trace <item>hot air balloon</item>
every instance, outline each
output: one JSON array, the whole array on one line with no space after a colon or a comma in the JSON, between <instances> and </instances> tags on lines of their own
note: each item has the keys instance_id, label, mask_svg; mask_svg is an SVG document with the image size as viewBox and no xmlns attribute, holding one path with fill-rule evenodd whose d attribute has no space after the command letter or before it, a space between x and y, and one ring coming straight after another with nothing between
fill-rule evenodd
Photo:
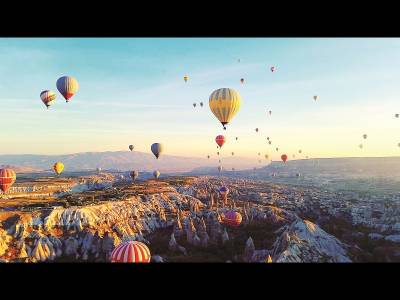
<instances>
[{"instance_id":1,"label":"hot air balloon","mask_svg":"<svg viewBox=\"0 0 400 300\"><path fill-rule=\"evenodd\" d=\"M53 169L57 175L60 175L64 169L64 167L63 163L59 162L57 162L53 165Z\"/></svg>"},{"instance_id":2,"label":"hot air balloon","mask_svg":"<svg viewBox=\"0 0 400 300\"><path fill-rule=\"evenodd\" d=\"M359 148L362 149L363 147L362 143L361 145L360 143Z\"/></svg>"},{"instance_id":3,"label":"hot air balloon","mask_svg":"<svg viewBox=\"0 0 400 300\"><path fill-rule=\"evenodd\" d=\"M13 169L7 168L2 168L4 169L0 169L0 188L5 194L9 189L12 185L13 185L16 180L16 174Z\"/></svg>"},{"instance_id":4,"label":"hot air balloon","mask_svg":"<svg viewBox=\"0 0 400 300\"><path fill-rule=\"evenodd\" d=\"M157 170L156 169L153 173L153 175L157 180L159 178L160 174L161 173Z\"/></svg>"},{"instance_id":5,"label":"hot air balloon","mask_svg":"<svg viewBox=\"0 0 400 300\"><path fill-rule=\"evenodd\" d=\"M223 214L222 221L223 224L233 227L237 227L241 224L242 220L242 218L241 214L232 210L229 211Z\"/></svg>"},{"instance_id":6,"label":"hot air balloon","mask_svg":"<svg viewBox=\"0 0 400 300\"><path fill-rule=\"evenodd\" d=\"M285 154L281 155L281 158L283 162L286 162L287 158L287 156L288 155Z\"/></svg>"},{"instance_id":7,"label":"hot air balloon","mask_svg":"<svg viewBox=\"0 0 400 300\"><path fill-rule=\"evenodd\" d=\"M313 99L316 101L318 100L318 96L316 95L312 97L314 98Z\"/></svg>"},{"instance_id":8,"label":"hot air balloon","mask_svg":"<svg viewBox=\"0 0 400 300\"><path fill-rule=\"evenodd\" d=\"M224 129L226 129L225 125L229 123L239 110L241 103L241 98L238 92L232 89L228 88L222 88L216 90L211 93L209 100L209 104L210 108L213 113L221 123Z\"/></svg>"},{"instance_id":9,"label":"hot air balloon","mask_svg":"<svg viewBox=\"0 0 400 300\"><path fill-rule=\"evenodd\" d=\"M268 154L265 154L265 158L268 159L269 158Z\"/></svg>"},{"instance_id":10,"label":"hot air balloon","mask_svg":"<svg viewBox=\"0 0 400 300\"><path fill-rule=\"evenodd\" d=\"M399 114L395 114L395 117L398 118L399 118Z\"/></svg>"},{"instance_id":11,"label":"hot air balloon","mask_svg":"<svg viewBox=\"0 0 400 300\"><path fill-rule=\"evenodd\" d=\"M267 137L267 140L269 140L269 137Z\"/></svg>"},{"instance_id":12,"label":"hot air balloon","mask_svg":"<svg viewBox=\"0 0 400 300\"><path fill-rule=\"evenodd\" d=\"M215 139L216 142L220 148L224 145L225 141L225 137L222 135L218 135Z\"/></svg>"},{"instance_id":13,"label":"hot air balloon","mask_svg":"<svg viewBox=\"0 0 400 300\"><path fill-rule=\"evenodd\" d=\"M301 154L302 152L302 150L298 150L298 153Z\"/></svg>"},{"instance_id":14,"label":"hot air balloon","mask_svg":"<svg viewBox=\"0 0 400 300\"><path fill-rule=\"evenodd\" d=\"M188 74L187 76L186 74L183 78L185 82L187 82L189 78Z\"/></svg>"},{"instance_id":15,"label":"hot air balloon","mask_svg":"<svg viewBox=\"0 0 400 300\"><path fill-rule=\"evenodd\" d=\"M276 151L279 151L279 148L276 148Z\"/></svg>"},{"instance_id":16,"label":"hot air balloon","mask_svg":"<svg viewBox=\"0 0 400 300\"><path fill-rule=\"evenodd\" d=\"M257 132L259 132L259 129L257 128L254 130Z\"/></svg>"},{"instance_id":17,"label":"hot air balloon","mask_svg":"<svg viewBox=\"0 0 400 300\"><path fill-rule=\"evenodd\" d=\"M62 77L61 77L57 80L56 85L58 90L63 96L66 100L66 102L69 102L71 97L79 90L79 85L77 81L74 77L68 76L64 76Z\"/></svg>"},{"instance_id":18,"label":"hot air balloon","mask_svg":"<svg viewBox=\"0 0 400 300\"><path fill-rule=\"evenodd\" d=\"M367 139L367 134L363 134L363 138L366 139Z\"/></svg>"},{"instance_id":19,"label":"hot air balloon","mask_svg":"<svg viewBox=\"0 0 400 300\"><path fill-rule=\"evenodd\" d=\"M244 82L244 79L242 78L241 77L240 81L243 85Z\"/></svg>"},{"instance_id":20,"label":"hot air balloon","mask_svg":"<svg viewBox=\"0 0 400 300\"><path fill-rule=\"evenodd\" d=\"M222 170L222 166L218 166L218 171L221 172Z\"/></svg>"},{"instance_id":21,"label":"hot air balloon","mask_svg":"<svg viewBox=\"0 0 400 300\"><path fill-rule=\"evenodd\" d=\"M271 72L273 72L277 69L273 66L270 68Z\"/></svg>"},{"instance_id":22,"label":"hot air balloon","mask_svg":"<svg viewBox=\"0 0 400 300\"><path fill-rule=\"evenodd\" d=\"M135 170L135 171L130 172L130 177L131 177L134 182L139 175L139 172Z\"/></svg>"},{"instance_id":23,"label":"hot air balloon","mask_svg":"<svg viewBox=\"0 0 400 300\"><path fill-rule=\"evenodd\" d=\"M130 152L131 151L133 151L134 147L133 145L129 145Z\"/></svg>"},{"instance_id":24,"label":"hot air balloon","mask_svg":"<svg viewBox=\"0 0 400 300\"><path fill-rule=\"evenodd\" d=\"M196 103L193 103L193 107L196 107Z\"/></svg>"},{"instance_id":25,"label":"hot air balloon","mask_svg":"<svg viewBox=\"0 0 400 300\"><path fill-rule=\"evenodd\" d=\"M151 146L151 150L153 154L154 154L157 159L158 159L163 151L163 147L162 144L158 143L153 143Z\"/></svg>"},{"instance_id":26,"label":"hot air balloon","mask_svg":"<svg viewBox=\"0 0 400 300\"><path fill-rule=\"evenodd\" d=\"M219 189L219 192L223 197L227 195L228 195L229 191L229 189L227 187L223 186Z\"/></svg>"},{"instance_id":27,"label":"hot air balloon","mask_svg":"<svg viewBox=\"0 0 400 300\"><path fill-rule=\"evenodd\" d=\"M272 115L272 111L270 109L269 114L270 115Z\"/></svg>"},{"instance_id":28,"label":"hot air balloon","mask_svg":"<svg viewBox=\"0 0 400 300\"><path fill-rule=\"evenodd\" d=\"M262 154L259 152L258 155L259 156Z\"/></svg>"},{"instance_id":29,"label":"hot air balloon","mask_svg":"<svg viewBox=\"0 0 400 300\"><path fill-rule=\"evenodd\" d=\"M232 156L234 155L234 152L231 152Z\"/></svg>"},{"instance_id":30,"label":"hot air balloon","mask_svg":"<svg viewBox=\"0 0 400 300\"><path fill-rule=\"evenodd\" d=\"M200 102L200 106L203 107L203 102Z\"/></svg>"},{"instance_id":31,"label":"hot air balloon","mask_svg":"<svg viewBox=\"0 0 400 300\"><path fill-rule=\"evenodd\" d=\"M220 155L220 152L217 152L217 155Z\"/></svg>"},{"instance_id":32,"label":"hot air balloon","mask_svg":"<svg viewBox=\"0 0 400 300\"><path fill-rule=\"evenodd\" d=\"M207 158L210 159L210 155L208 155Z\"/></svg>"},{"instance_id":33,"label":"hot air balloon","mask_svg":"<svg viewBox=\"0 0 400 300\"><path fill-rule=\"evenodd\" d=\"M53 104L56 98L56 94L53 91L47 90L40 92L40 97L42 101L46 106L48 108Z\"/></svg>"},{"instance_id":34,"label":"hot air balloon","mask_svg":"<svg viewBox=\"0 0 400 300\"><path fill-rule=\"evenodd\" d=\"M130 241L119 244L111 253L111 263L149 263L151 259L151 255L149 249L144 243L136 241Z\"/></svg>"},{"instance_id":35,"label":"hot air balloon","mask_svg":"<svg viewBox=\"0 0 400 300\"><path fill-rule=\"evenodd\" d=\"M234 138L237 140L238 140L238 137Z\"/></svg>"},{"instance_id":36,"label":"hot air balloon","mask_svg":"<svg viewBox=\"0 0 400 300\"><path fill-rule=\"evenodd\" d=\"M272 141L267 142L271 145L272 143Z\"/></svg>"}]
</instances>

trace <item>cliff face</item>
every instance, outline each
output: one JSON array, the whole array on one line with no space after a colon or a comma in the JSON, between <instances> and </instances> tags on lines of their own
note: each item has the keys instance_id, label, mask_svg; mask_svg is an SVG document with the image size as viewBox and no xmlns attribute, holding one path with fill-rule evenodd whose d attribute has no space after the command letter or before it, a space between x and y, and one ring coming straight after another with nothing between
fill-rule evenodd
<instances>
[{"instance_id":1,"label":"cliff face","mask_svg":"<svg viewBox=\"0 0 400 300\"><path fill-rule=\"evenodd\" d=\"M271 205L251 204L244 199L225 204L216 196L214 205L208 205L206 199L217 188L217 184L202 178L192 179L185 183L153 181L132 185L131 183L115 188L101 190L102 200L94 204L68 207L55 207L24 213L18 211L0 212L0 259L7 261L39 262L50 261L109 261L111 251L123 240L137 240L148 244L153 256L153 261L177 261L181 255L185 261L192 261L201 254L215 261L281 262L324 261L350 261L344 245L334 237L328 234L311 222L302 220L294 213ZM243 215L242 225L237 228L231 228L221 224L221 216L230 209L234 209ZM264 247L262 241L270 240L272 247ZM70 195L76 197L86 194L84 192ZM243 243L251 237L251 242ZM241 254L246 246L245 255Z\"/></svg>"}]
</instances>

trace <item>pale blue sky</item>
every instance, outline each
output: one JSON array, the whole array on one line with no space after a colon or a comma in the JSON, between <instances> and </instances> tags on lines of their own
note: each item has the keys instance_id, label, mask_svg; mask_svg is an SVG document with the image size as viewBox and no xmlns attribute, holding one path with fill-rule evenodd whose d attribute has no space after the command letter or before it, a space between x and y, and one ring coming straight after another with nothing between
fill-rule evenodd
<instances>
[{"instance_id":1,"label":"pale blue sky","mask_svg":"<svg viewBox=\"0 0 400 300\"><path fill-rule=\"evenodd\" d=\"M275 160L283 151L290 155L301 148L304 154L313 157L364 156L391 156L400 153L399 119L394 119L394 114L400 112L400 39L316 39L288 38L224 39L216 38L168 39L141 38L133 39L4 39L0 40L0 125L3 130L0 134L0 154L22 153L59 154L91 151L126 150L129 144L135 144L137 151L150 152L150 143L160 142L165 145L166 154L192 156L216 155L214 136L223 133L229 138L223 150L226 154L233 151L240 156L254 157L258 152L267 153ZM236 89L242 96L242 107L225 132L208 108L208 98L213 89L228 87ZM56 89L56 80L63 75L74 76L79 81L80 89L68 105ZM38 96L46 88L57 92L58 98L48 112ZM205 102L204 108L192 108L192 102ZM268 147L266 136L272 137L273 145ZM182 80L185 74L191 76L188 84ZM315 103L312 98L316 93L321 99ZM365 133L370 135L365 142L360 136ZM275 73L270 72L271 65L278 67ZM253 130L257 127L261 128L258 136ZM240 85L240 77L246 80L245 85ZM270 108L273 112L271 118L266 114ZM363 151L357 147L360 143L364 144ZM239 136L239 142L234 141L234 136Z\"/></svg>"}]
</instances>

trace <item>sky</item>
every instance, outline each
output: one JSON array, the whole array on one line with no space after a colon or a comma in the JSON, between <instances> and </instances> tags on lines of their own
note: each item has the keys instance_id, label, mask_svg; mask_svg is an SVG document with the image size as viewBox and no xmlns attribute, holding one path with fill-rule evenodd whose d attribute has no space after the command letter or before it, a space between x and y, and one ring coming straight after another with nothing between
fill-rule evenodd
<instances>
[{"instance_id":1,"label":"sky","mask_svg":"<svg viewBox=\"0 0 400 300\"><path fill-rule=\"evenodd\" d=\"M0 38L0 154L65 154L83 152L128 150L128 144L134 144L137 151L150 152L150 145L155 142L163 143L166 154L197 157L216 156L215 136L222 134L228 139L221 152L224 157L232 152L241 157L257 157L258 153L267 154L274 160L278 160L281 154L286 153L291 160L294 153L296 158L313 157L349 157L396 156L400 155L400 120L393 116L400 111L400 39L361 38ZM225 131L208 106L209 95L215 90L224 87L233 88L241 94L242 107ZM79 81L80 89L67 104L55 87L57 79L65 75L73 76ZM47 88L57 93L57 100L50 110L46 109L39 96ZM182 78L185 74L190 78L186 84ZM269 71L271 66L276 66L276 72ZM313 100L314 94L319 96L318 102ZM204 108L199 107L200 100L205 103ZM362 137L363 133L369 135L365 141ZM267 136L273 142L268 146ZM246 83L239 83L242 77Z\"/></svg>"}]
</instances>

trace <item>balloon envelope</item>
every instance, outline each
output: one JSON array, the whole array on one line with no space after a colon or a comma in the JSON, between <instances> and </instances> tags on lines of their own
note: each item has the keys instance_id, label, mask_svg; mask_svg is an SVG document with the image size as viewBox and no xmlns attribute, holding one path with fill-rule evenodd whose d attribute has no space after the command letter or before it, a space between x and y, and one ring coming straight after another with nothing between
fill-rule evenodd
<instances>
[{"instance_id":1,"label":"balloon envelope","mask_svg":"<svg viewBox=\"0 0 400 300\"><path fill-rule=\"evenodd\" d=\"M57 175L60 175L64 169L64 167L63 163L59 162L57 162L53 165L53 169Z\"/></svg>"},{"instance_id":2,"label":"balloon envelope","mask_svg":"<svg viewBox=\"0 0 400 300\"><path fill-rule=\"evenodd\" d=\"M223 214L222 223L229 226L233 227L237 227L241 224L242 220L242 218L241 214L232 210Z\"/></svg>"},{"instance_id":3,"label":"balloon envelope","mask_svg":"<svg viewBox=\"0 0 400 300\"><path fill-rule=\"evenodd\" d=\"M286 162L287 160L287 156L288 155L285 154L281 155L281 158L283 162Z\"/></svg>"},{"instance_id":4,"label":"balloon envelope","mask_svg":"<svg viewBox=\"0 0 400 300\"><path fill-rule=\"evenodd\" d=\"M41 92L40 97L42 101L48 109L52 104L53 104L56 98L56 94L53 91L47 90Z\"/></svg>"},{"instance_id":5,"label":"balloon envelope","mask_svg":"<svg viewBox=\"0 0 400 300\"><path fill-rule=\"evenodd\" d=\"M241 98L238 92L232 89L228 88L222 88L216 90L212 92L209 98L209 107L213 113L221 123L226 130L225 125L229 123L239 110L241 105Z\"/></svg>"},{"instance_id":6,"label":"balloon envelope","mask_svg":"<svg viewBox=\"0 0 400 300\"><path fill-rule=\"evenodd\" d=\"M143 243L136 241L130 241L122 243L115 248L111 253L111 262L116 263L149 263L151 259L150 249Z\"/></svg>"},{"instance_id":7,"label":"balloon envelope","mask_svg":"<svg viewBox=\"0 0 400 300\"><path fill-rule=\"evenodd\" d=\"M135 170L135 171L130 172L130 177L131 177L134 182L139 175L139 172Z\"/></svg>"},{"instance_id":8,"label":"balloon envelope","mask_svg":"<svg viewBox=\"0 0 400 300\"><path fill-rule=\"evenodd\" d=\"M159 178L160 174L161 173L157 170L156 169L153 173L153 175L157 180Z\"/></svg>"},{"instance_id":9,"label":"balloon envelope","mask_svg":"<svg viewBox=\"0 0 400 300\"><path fill-rule=\"evenodd\" d=\"M155 143L151 145L151 150L153 154L154 154L157 159L158 159L162 152L163 152L163 148L162 144L158 143Z\"/></svg>"},{"instance_id":10,"label":"balloon envelope","mask_svg":"<svg viewBox=\"0 0 400 300\"><path fill-rule=\"evenodd\" d=\"M0 188L4 193L8 191L11 186L13 185L16 180L16 174L14 170L9 168L2 168L4 169L0 169Z\"/></svg>"},{"instance_id":11,"label":"balloon envelope","mask_svg":"<svg viewBox=\"0 0 400 300\"><path fill-rule=\"evenodd\" d=\"M63 96L66 100L66 102L69 102L71 97L79 90L79 86L78 82L74 77L68 76L62 76L57 80L56 85L58 90Z\"/></svg>"},{"instance_id":12,"label":"balloon envelope","mask_svg":"<svg viewBox=\"0 0 400 300\"><path fill-rule=\"evenodd\" d=\"M222 147L224 145L225 141L225 137L222 135L218 135L215 139L215 140L219 147Z\"/></svg>"},{"instance_id":13,"label":"balloon envelope","mask_svg":"<svg viewBox=\"0 0 400 300\"><path fill-rule=\"evenodd\" d=\"M129 145L130 152L131 151L133 151L134 147L133 145Z\"/></svg>"}]
</instances>

